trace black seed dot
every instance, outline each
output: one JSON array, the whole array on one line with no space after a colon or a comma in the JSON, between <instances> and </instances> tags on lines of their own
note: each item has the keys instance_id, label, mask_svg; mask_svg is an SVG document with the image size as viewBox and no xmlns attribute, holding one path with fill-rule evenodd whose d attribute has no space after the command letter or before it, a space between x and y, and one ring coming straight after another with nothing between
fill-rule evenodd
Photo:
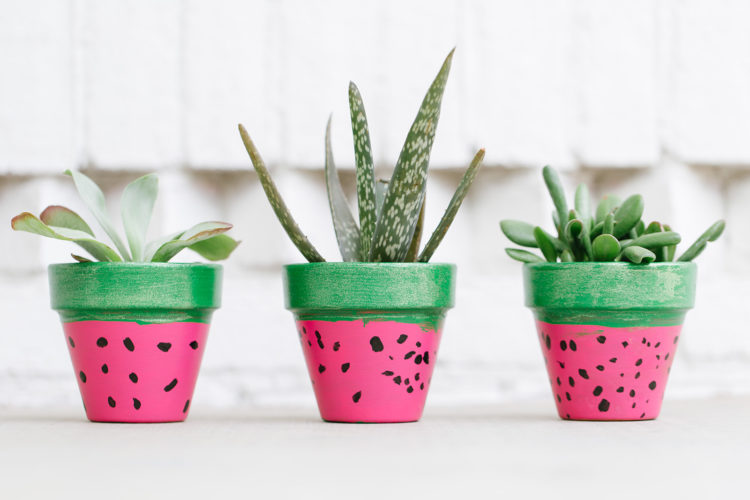
<instances>
[{"instance_id":1,"label":"black seed dot","mask_svg":"<svg viewBox=\"0 0 750 500\"><path fill-rule=\"evenodd\" d=\"M346 373L348 370L350 366L350 363L345 363L341 365L341 371L344 373Z\"/></svg>"},{"instance_id":2,"label":"black seed dot","mask_svg":"<svg viewBox=\"0 0 750 500\"><path fill-rule=\"evenodd\" d=\"M593 392L594 397L595 396L599 396L602 393L603 389L601 386L596 386Z\"/></svg>"},{"instance_id":3,"label":"black seed dot","mask_svg":"<svg viewBox=\"0 0 750 500\"><path fill-rule=\"evenodd\" d=\"M605 369L603 365L597 365L596 368L598 371L604 371L604 369Z\"/></svg>"},{"instance_id":4,"label":"black seed dot","mask_svg":"<svg viewBox=\"0 0 750 500\"><path fill-rule=\"evenodd\" d=\"M645 411L640 417L641 419L645 417Z\"/></svg>"},{"instance_id":5,"label":"black seed dot","mask_svg":"<svg viewBox=\"0 0 750 500\"><path fill-rule=\"evenodd\" d=\"M562 362L558 361L558 363L560 367L560 368L564 369L565 368L565 364Z\"/></svg>"},{"instance_id":6,"label":"black seed dot","mask_svg":"<svg viewBox=\"0 0 750 500\"><path fill-rule=\"evenodd\" d=\"M308 345L308 346L312 346L312 342L309 340L307 341Z\"/></svg>"},{"instance_id":7,"label":"black seed dot","mask_svg":"<svg viewBox=\"0 0 750 500\"><path fill-rule=\"evenodd\" d=\"M575 386L575 379L574 381L573 377L569 377L568 381L570 386L573 387Z\"/></svg>"},{"instance_id":8,"label":"black seed dot","mask_svg":"<svg viewBox=\"0 0 750 500\"><path fill-rule=\"evenodd\" d=\"M636 392L634 391L636 390L631 389L629 393L630 397L635 397Z\"/></svg>"},{"instance_id":9,"label":"black seed dot","mask_svg":"<svg viewBox=\"0 0 750 500\"><path fill-rule=\"evenodd\" d=\"M188 345L194 350L198 349L199 344L198 343L198 342L194 340Z\"/></svg>"},{"instance_id":10,"label":"black seed dot","mask_svg":"<svg viewBox=\"0 0 750 500\"><path fill-rule=\"evenodd\" d=\"M667 353L664 358L665 361L669 358L670 354L671 353Z\"/></svg>"},{"instance_id":11,"label":"black seed dot","mask_svg":"<svg viewBox=\"0 0 750 500\"><path fill-rule=\"evenodd\" d=\"M609 410L610 404L608 400L604 399L603 398L599 404L598 408L600 412L606 412Z\"/></svg>"},{"instance_id":12,"label":"black seed dot","mask_svg":"<svg viewBox=\"0 0 750 500\"><path fill-rule=\"evenodd\" d=\"M107 364L103 364L101 367L101 371L106 374L108 373L109 369Z\"/></svg>"},{"instance_id":13,"label":"black seed dot","mask_svg":"<svg viewBox=\"0 0 750 500\"><path fill-rule=\"evenodd\" d=\"M393 378L394 383L395 383L399 385L401 384L402 380L400 376L397 376Z\"/></svg>"},{"instance_id":14,"label":"black seed dot","mask_svg":"<svg viewBox=\"0 0 750 500\"><path fill-rule=\"evenodd\" d=\"M558 386L561 385L561 381L560 377L557 377L556 381L557 381Z\"/></svg>"},{"instance_id":15,"label":"black seed dot","mask_svg":"<svg viewBox=\"0 0 750 500\"><path fill-rule=\"evenodd\" d=\"M382 375L389 376L393 376L394 374L394 372L390 371L387 370L382 373Z\"/></svg>"},{"instance_id":16,"label":"black seed dot","mask_svg":"<svg viewBox=\"0 0 750 500\"><path fill-rule=\"evenodd\" d=\"M326 369L325 365L319 364L318 371L319 373L323 373Z\"/></svg>"},{"instance_id":17,"label":"black seed dot","mask_svg":"<svg viewBox=\"0 0 750 500\"><path fill-rule=\"evenodd\" d=\"M412 393L413 391L414 390L412 386L408 386L407 389L407 393Z\"/></svg>"},{"instance_id":18,"label":"black seed dot","mask_svg":"<svg viewBox=\"0 0 750 500\"><path fill-rule=\"evenodd\" d=\"M608 360L610 361L608 362L615 363L617 362L617 359L618 358L614 357Z\"/></svg>"},{"instance_id":19,"label":"black seed dot","mask_svg":"<svg viewBox=\"0 0 750 500\"><path fill-rule=\"evenodd\" d=\"M415 381L419 381L420 378L420 374L418 373L417 372L414 376Z\"/></svg>"},{"instance_id":20,"label":"black seed dot","mask_svg":"<svg viewBox=\"0 0 750 500\"><path fill-rule=\"evenodd\" d=\"M656 348L658 348L661 344L661 342L657 342L654 346Z\"/></svg>"},{"instance_id":21,"label":"black seed dot","mask_svg":"<svg viewBox=\"0 0 750 500\"><path fill-rule=\"evenodd\" d=\"M71 336L68 336L68 340L71 347L71 348L75 348L75 344Z\"/></svg>"},{"instance_id":22,"label":"black seed dot","mask_svg":"<svg viewBox=\"0 0 750 500\"><path fill-rule=\"evenodd\" d=\"M384 348L383 344L381 340L378 336L373 336L370 340L370 344L373 351L376 352L381 352Z\"/></svg>"},{"instance_id":23,"label":"black seed dot","mask_svg":"<svg viewBox=\"0 0 750 500\"><path fill-rule=\"evenodd\" d=\"M423 360L423 356L421 354L416 356L414 361L417 365L421 364Z\"/></svg>"},{"instance_id":24,"label":"black seed dot","mask_svg":"<svg viewBox=\"0 0 750 500\"><path fill-rule=\"evenodd\" d=\"M545 338L545 344L548 350L551 348L551 339L549 335L546 335Z\"/></svg>"},{"instance_id":25,"label":"black seed dot","mask_svg":"<svg viewBox=\"0 0 750 500\"><path fill-rule=\"evenodd\" d=\"M418 348L422 346L421 342L417 341L419 342L416 342L416 347Z\"/></svg>"},{"instance_id":26,"label":"black seed dot","mask_svg":"<svg viewBox=\"0 0 750 500\"><path fill-rule=\"evenodd\" d=\"M136 373L133 372L129 374L129 378L133 383L137 383L138 381L138 377Z\"/></svg>"},{"instance_id":27,"label":"black seed dot","mask_svg":"<svg viewBox=\"0 0 750 500\"><path fill-rule=\"evenodd\" d=\"M624 387L621 386L617 388L616 392L620 393L624 392Z\"/></svg>"},{"instance_id":28,"label":"black seed dot","mask_svg":"<svg viewBox=\"0 0 750 500\"><path fill-rule=\"evenodd\" d=\"M657 360L660 360L661 358L659 354L657 354L656 357Z\"/></svg>"},{"instance_id":29,"label":"black seed dot","mask_svg":"<svg viewBox=\"0 0 750 500\"><path fill-rule=\"evenodd\" d=\"M569 401L571 401L571 397L569 393L569 392L564 393L566 394L566 399Z\"/></svg>"},{"instance_id":30,"label":"black seed dot","mask_svg":"<svg viewBox=\"0 0 750 500\"><path fill-rule=\"evenodd\" d=\"M557 396L558 403L559 401L561 404L562 400L559 394Z\"/></svg>"},{"instance_id":31,"label":"black seed dot","mask_svg":"<svg viewBox=\"0 0 750 500\"><path fill-rule=\"evenodd\" d=\"M646 344L647 341L645 337L643 337L642 340L642 344Z\"/></svg>"},{"instance_id":32,"label":"black seed dot","mask_svg":"<svg viewBox=\"0 0 750 500\"><path fill-rule=\"evenodd\" d=\"M164 391L166 392L170 392L177 384L177 379L175 378L166 386L164 387Z\"/></svg>"},{"instance_id":33,"label":"black seed dot","mask_svg":"<svg viewBox=\"0 0 750 500\"><path fill-rule=\"evenodd\" d=\"M133 405L136 410L139 410L141 407L141 403L137 398L133 398Z\"/></svg>"},{"instance_id":34,"label":"black seed dot","mask_svg":"<svg viewBox=\"0 0 750 500\"><path fill-rule=\"evenodd\" d=\"M171 348L172 344L167 342L161 342L157 344L157 348L162 351L164 352L168 352Z\"/></svg>"},{"instance_id":35,"label":"black seed dot","mask_svg":"<svg viewBox=\"0 0 750 500\"><path fill-rule=\"evenodd\" d=\"M641 365L643 361L642 359L638 359L635 364L635 366L639 366Z\"/></svg>"},{"instance_id":36,"label":"black seed dot","mask_svg":"<svg viewBox=\"0 0 750 500\"><path fill-rule=\"evenodd\" d=\"M638 371L635 375L635 379L638 379L640 377L641 373L639 372Z\"/></svg>"},{"instance_id":37,"label":"black seed dot","mask_svg":"<svg viewBox=\"0 0 750 500\"><path fill-rule=\"evenodd\" d=\"M393 356L390 355L388 356L390 360L394 360Z\"/></svg>"},{"instance_id":38,"label":"black seed dot","mask_svg":"<svg viewBox=\"0 0 750 500\"><path fill-rule=\"evenodd\" d=\"M324 347L324 345L322 341L320 333L317 331L315 331L315 335L317 339L317 342L320 348L323 349Z\"/></svg>"},{"instance_id":39,"label":"black seed dot","mask_svg":"<svg viewBox=\"0 0 750 500\"><path fill-rule=\"evenodd\" d=\"M589 379L589 376L586 370L584 369L579 369L578 372L580 376L584 379Z\"/></svg>"},{"instance_id":40,"label":"black seed dot","mask_svg":"<svg viewBox=\"0 0 750 500\"><path fill-rule=\"evenodd\" d=\"M306 327L303 326L302 329L305 334L307 333L306 331Z\"/></svg>"},{"instance_id":41,"label":"black seed dot","mask_svg":"<svg viewBox=\"0 0 750 500\"><path fill-rule=\"evenodd\" d=\"M620 377L624 377L624 373L620 373Z\"/></svg>"},{"instance_id":42,"label":"black seed dot","mask_svg":"<svg viewBox=\"0 0 750 500\"><path fill-rule=\"evenodd\" d=\"M570 419L570 414L567 414L566 412L566 418L569 419Z\"/></svg>"},{"instance_id":43,"label":"black seed dot","mask_svg":"<svg viewBox=\"0 0 750 500\"><path fill-rule=\"evenodd\" d=\"M651 347L651 343L649 341L647 344L647 347Z\"/></svg>"},{"instance_id":44,"label":"black seed dot","mask_svg":"<svg viewBox=\"0 0 750 500\"><path fill-rule=\"evenodd\" d=\"M679 336L675 336L673 342L675 344L679 343L678 342Z\"/></svg>"},{"instance_id":45,"label":"black seed dot","mask_svg":"<svg viewBox=\"0 0 750 500\"><path fill-rule=\"evenodd\" d=\"M656 383L655 381L651 381L648 386L650 390L654 390L655 389L657 384Z\"/></svg>"},{"instance_id":46,"label":"black seed dot","mask_svg":"<svg viewBox=\"0 0 750 500\"><path fill-rule=\"evenodd\" d=\"M629 344L627 341L623 341L622 344L622 345L625 349Z\"/></svg>"},{"instance_id":47,"label":"black seed dot","mask_svg":"<svg viewBox=\"0 0 750 500\"><path fill-rule=\"evenodd\" d=\"M352 399L354 403L358 403L361 397L361 391L359 391L353 395L352 398Z\"/></svg>"},{"instance_id":48,"label":"black seed dot","mask_svg":"<svg viewBox=\"0 0 750 500\"><path fill-rule=\"evenodd\" d=\"M82 371L79 372L79 377L82 382L85 383L86 383L87 378L84 372Z\"/></svg>"},{"instance_id":49,"label":"black seed dot","mask_svg":"<svg viewBox=\"0 0 750 500\"><path fill-rule=\"evenodd\" d=\"M567 342L565 340L561 340L560 345L561 350L563 351L567 350Z\"/></svg>"},{"instance_id":50,"label":"black seed dot","mask_svg":"<svg viewBox=\"0 0 750 500\"><path fill-rule=\"evenodd\" d=\"M404 384L407 385L411 384L410 383L410 379L408 378L407 378L404 380Z\"/></svg>"},{"instance_id":51,"label":"black seed dot","mask_svg":"<svg viewBox=\"0 0 750 500\"><path fill-rule=\"evenodd\" d=\"M577 350L577 346L575 342L576 341L570 340L569 345L571 351L575 351Z\"/></svg>"},{"instance_id":52,"label":"black seed dot","mask_svg":"<svg viewBox=\"0 0 750 500\"><path fill-rule=\"evenodd\" d=\"M398 345L399 344L402 344L407 340L408 336L404 334L401 334L397 340Z\"/></svg>"},{"instance_id":53,"label":"black seed dot","mask_svg":"<svg viewBox=\"0 0 750 500\"><path fill-rule=\"evenodd\" d=\"M425 352L423 356L423 361L425 364L429 364L429 352Z\"/></svg>"},{"instance_id":54,"label":"black seed dot","mask_svg":"<svg viewBox=\"0 0 750 500\"><path fill-rule=\"evenodd\" d=\"M340 348L340 341L339 343L338 341L334 343L333 348L334 351L338 351Z\"/></svg>"},{"instance_id":55,"label":"black seed dot","mask_svg":"<svg viewBox=\"0 0 750 500\"><path fill-rule=\"evenodd\" d=\"M606 336L602 335L601 335L597 337L597 341L601 344L604 344L606 341Z\"/></svg>"},{"instance_id":56,"label":"black seed dot","mask_svg":"<svg viewBox=\"0 0 750 500\"><path fill-rule=\"evenodd\" d=\"M123 340L123 343L125 347L128 351L134 351L134 345L132 341L129 337L128 337Z\"/></svg>"},{"instance_id":57,"label":"black seed dot","mask_svg":"<svg viewBox=\"0 0 750 500\"><path fill-rule=\"evenodd\" d=\"M420 386L420 390L424 390L424 383L421 383Z\"/></svg>"},{"instance_id":58,"label":"black seed dot","mask_svg":"<svg viewBox=\"0 0 750 500\"><path fill-rule=\"evenodd\" d=\"M98 347L102 348L107 346L108 345L108 341L103 337L101 337L97 339L96 343Z\"/></svg>"},{"instance_id":59,"label":"black seed dot","mask_svg":"<svg viewBox=\"0 0 750 500\"><path fill-rule=\"evenodd\" d=\"M187 399L183 408L183 413L186 413L189 408L190 404L190 400L188 398L188 401Z\"/></svg>"},{"instance_id":60,"label":"black seed dot","mask_svg":"<svg viewBox=\"0 0 750 500\"><path fill-rule=\"evenodd\" d=\"M111 396L109 397L108 398L108 403L111 408L115 408L116 406L116 402Z\"/></svg>"},{"instance_id":61,"label":"black seed dot","mask_svg":"<svg viewBox=\"0 0 750 500\"><path fill-rule=\"evenodd\" d=\"M636 403L634 402L631 407L632 408L634 409L636 407Z\"/></svg>"},{"instance_id":62,"label":"black seed dot","mask_svg":"<svg viewBox=\"0 0 750 500\"><path fill-rule=\"evenodd\" d=\"M417 353L414 351L409 351L404 357L405 360L407 360L409 359Z\"/></svg>"}]
</instances>

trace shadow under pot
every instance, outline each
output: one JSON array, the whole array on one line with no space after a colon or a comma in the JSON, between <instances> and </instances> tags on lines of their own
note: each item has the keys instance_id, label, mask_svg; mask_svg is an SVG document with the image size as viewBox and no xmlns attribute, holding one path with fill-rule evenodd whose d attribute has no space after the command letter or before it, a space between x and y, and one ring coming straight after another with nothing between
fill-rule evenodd
<instances>
[{"instance_id":1,"label":"shadow under pot","mask_svg":"<svg viewBox=\"0 0 750 500\"><path fill-rule=\"evenodd\" d=\"M524 265L525 302L533 311L546 366L559 416L571 420L646 420L658 417L686 311L693 307L696 281L696 266L692 263L653 263L645 266L622 263L588 263L544 263Z\"/></svg>"},{"instance_id":2,"label":"shadow under pot","mask_svg":"<svg viewBox=\"0 0 750 500\"><path fill-rule=\"evenodd\" d=\"M409 263L345 263L298 264L285 266L284 281L287 308L293 312L299 336L321 416L324 420L334 422L364 422L377 423L418 421L422 415L436 360L443 322L448 309L453 306L455 265L449 264Z\"/></svg>"},{"instance_id":3,"label":"shadow under pot","mask_svg":"<svg viewBox=\"0 0 750 500\"><path fill-rule=\"evenodd\" d=\"M88 420L100 422L182 422L187 417L207 337L211 315L220 305L222 267L214 264L140 263L97 263L58 264L49 266L49 275L52 307L61 317L69 351Z\"/></svg>"}]
</instances>

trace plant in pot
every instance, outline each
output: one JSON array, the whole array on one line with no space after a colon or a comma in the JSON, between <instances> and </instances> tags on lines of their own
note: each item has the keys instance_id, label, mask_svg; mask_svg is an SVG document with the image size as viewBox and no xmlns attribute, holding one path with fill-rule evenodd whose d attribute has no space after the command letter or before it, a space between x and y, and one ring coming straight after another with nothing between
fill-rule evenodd
<instances>
[{"instance_id":1,"label":"plant in pot","mask_svg":"<svg viewBox=\"0 0 750 500\"><path fill-rule=\"evenodd\" d=\"M77 213L63 206L49 206L37 217L27 211L11 219L12 229L77 243L91 258L72 254L77 263L49 265L51 305L60 315L87 417L94 422L159 422L182 421L187 417L213 311L220 306L222 269L218 264L167 262L186 247L211 261L226 259L239 243L224 233L233 226L223 222L204 222L182 231L146 243L146 235L158 189L158 176L151 174L138 178L125 188L121 201L122 220L128 245L123 242L107 212L103 192L91 179L79 172L68 170L84 203L118 250L96 239L91 228Z\"/></svg>"},{"instance_id":2,"label":"plant in pot","mask_svg":"<svg viewBox=\"0 0 750 500\"><path fill-rule=\"evenodd\" d=\"M587 185L581 184L576 188L574 208L569 210L563 187L555 170L545 166L543 176L555 207L553 214L556 237L538 226L515 220L504 220L499 224L506 237L518 245L540 249L543 257L522 249L506 248L509 256L524 263L525 304L533 310L540 342L560 418L575 420L632 420L653 419L658 416L685 314L693 306L696 281L696 265L691 261L723 233L724 221L717 221L675 260L676 249L682 238L667 225L655 222L646 225L642 219L644 204L642 195L633 195L623 201L614 196L605 196L592 213Z\"/></svg>"},{"instance_id":3,"label":"plant in pot","mask_svg":"<svg viewBox=\"0 0 750 500\"><path fill-rule=\"evenodd\" d=\"M258 151L243 126L239 125L240 134L271 205L287 234L309 263L288 265L284 267L285 304L293 313L321 416L326 421L349 422L397 422L416 421L421 417L432 375L446 311L453 305L455 265L428 263L448 229L480 166L485 151L480 150L472 161L440 222L421 252L419 248L423 229L425 188L430 154L452 58L451 51L430 87L414 120L389 181L375 181L368 124L361 96L355 84L349 83L349 101L354 145L359 223L354 219L346 199L334 164L330 141L330 118L325 135L325 175L329 204L339 248L344 262L326 262L297 226L273 182Z\"/></svg>"}]
</instances>

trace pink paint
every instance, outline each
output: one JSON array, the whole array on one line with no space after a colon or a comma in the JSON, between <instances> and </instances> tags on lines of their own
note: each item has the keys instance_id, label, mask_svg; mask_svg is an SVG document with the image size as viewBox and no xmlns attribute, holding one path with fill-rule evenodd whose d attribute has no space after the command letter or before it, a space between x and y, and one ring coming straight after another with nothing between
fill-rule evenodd
<instances>
[{"instance_id":1,"label":"pink paint","mask_svg":"<svg viewBox=\"0 0 750 500\"><path fill-rule=\"evenodd\" d=\"M207 336L209 324L182 322L158 324L142 324L120 321L80 321L63 324L68 346L88 419L93 421L106 422L162 422L183 421L187 417Z\"/></svg>"},{"instance_id":2,"label":"pink paint","mask_svg":"<svg viewBox=\"0 0 750 500\"><path fill-rule=\"evenodd\" d=\"M536 321L546 365L559 414L562 419L583 420L638 420L653 419L658 416L670 369L675 354L681 326L615 328L591 325L558 325Z\"/></svg>"},{"instance_id":3,"label":"pink paint","mask_svg":"<svg viewBox=\"0 0 750 500\"><path fill-rule=\"evenodd\" d=\"M419 420L423 410L436 359L440 336L440 328L436 331L422 325L392 321L370 321L365 323L361 320L343 321L298 320L297 327L321 416L324 420L340 422L407 422Z\"/></svg>"}]
</instances>

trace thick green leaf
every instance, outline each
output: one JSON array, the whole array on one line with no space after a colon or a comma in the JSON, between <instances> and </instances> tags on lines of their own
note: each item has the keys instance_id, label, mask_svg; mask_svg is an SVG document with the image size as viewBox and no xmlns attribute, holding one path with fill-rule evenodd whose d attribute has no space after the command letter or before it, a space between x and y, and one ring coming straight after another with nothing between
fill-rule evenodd
<instances>
[{"instance_id":1,"label":"thick green leaf","mask_svg":"<svg viewBox=\"0 0 750 500\"><path fill-rule=\"evenodd\" d=\"M426 202L423 201L419 216L408 252L403 262L416 262L418 258L424 224L424 218Z\"/></svg>"},{"instance_id":2,"label":"thick green leaf","mask_svg":"<svg viewBox=\"0 0 750 500\"><path fill-rule=\"evenodd\" d=\"M91 213L97 220L99 224L115 245L124 260L128 261L132 260L127 248L119 236L111 220L107 211L104 194L95 182L85 175L77 171L66 170L65 174L72 177L79 195L82 199Z\"/></svg>"},{"instance_id":3,"label":"thick green leaf","mask_svg":"<svg viewBox=\"0 0 750 500\"><path fill-rule=\"evenodd\" d=\"M155 201L158 193L158 177L154 174L148 174L137 179L127 185L123 192L121 200L121 215L123 224L133 260L137 262L143 261L146 239L146 235L151 218Z\"/></svg>"},{"instance_id":4,"label":"thick green leaf","mask_svg":"<svg viewBox=\"0 0 750 500\"><path fill-rule=\"evenodd\" d=\"M48 206L40 215L40 220L48 226L61 227L77 230L85 233L95 238L95 236L89 225L75 212L63 206Z\"/></svg>"},{"instance_id":5,"label":"thick green leaf","mask_svg":"<svg viewBox=\"0 0 750 500\"><path fill-rule=\"evenodd\" d=\"M628 242L623 242L623 248L631 246L638 246L652 250L664 246L676 245L682 240L679 234L675 232L660 232L658 233L654 233L646 234Z\"/></svg>"},{"instance_id":6,"label":"thick green leaf","mask_svg":"<svg viewBox=\"0 0 750 500\"><path fill-rule=\"evenodd\" d=\"M564 238L564 225L568 218L568 207L563 186L560 180L558 173L550 166L543 167L543 177L548 190L555 206L558 218L556 224L559 238Z\"/></svg>"},{"instance_id":7,"label":"thick green leaf","mask_svg":"<svg viewBox=\"0 0 750 500\"><path fill-rule=\"evenodd\" d=\"M656 257L656 262L664 262L669 260L669 246L664 246L662 247L654 248L653 251ZM664 230L662 226L659 222L654 221L649 224L640 234L650 234L663 232Z\"/></svg>"},{"instance_id":8,"label":"thick green leaf","mask_svg":"<svg viewBox=\"0 0 750 500\"><path fill-rule=\"evenodd\" d=\"M689 262L696 258L705 248L708 242L712 242L718 239L724 231L725 225L725 220L719 220L707 229L678 259L678 261Z\"/></svg>"},{"instance_id":9,"label":"thick green leaf","mask_svg":"<svg viewBox=\"0 0 750 500\"><path fill-rule=\"evenodd\" d=\"M666 261L669 262L673 261L675 257L676 251L676 245L671 245L666 247L667 251L667 256ZM672 231L672 227L666 224L663 227L664 231Z\"/></svg>"},{"instance_id":10,"label":"thick green leaf","mask_svg":"<svg viewBox=\"0 0 750 500\"><path fill-rule=\"evenodd\" d=\"M579 238L583 231L583 222L578 219L569 220L565 228L565 235L570 245L571 244L575 243Z\"/></svg>"},{"instance_id":11,"label":"thick green leaf","mask_svg":"<svg viewBox=\"0 0 750 500\"><path fill-rule=\"evenodd\" d=\"M643 220L640 220L636 226L636 234L637 236L641 236L644 233L645 229L645 222L644 224Z\"/></svg>"},{"instance_id":12,"label":"thick green leaf","mask_svg":"<svg viewBox=\"0 0 750 500\"><path fill-rule=\"evenodd\" d=\"M291 240L309 262L322 262L325 260L313 246L299 228L288 209L276 187L268 171L262 158L243 125L239 123L238 127L244 145L247 151L271 206L282 226Z\"/></svg>"},{"instance_id":13,"label":"thick green leaf","mask_svg":"<svg viewBox=\"0 0 750 500\"><path fill-rule=\"evenodd\" d=\"M621 258L636 264L647 264L652 262L656 259L656 255L651 251L645 248L638 246L629 246L622 251Z\"/></svg>"},{"instance_id":14,"label":"thick green leaf","mask_svg":"<svg viewBox=\"0 0 750 500\"><path fill-rule=\"evenodd\" d=\"M333 158L330 135L331 129L331 120L330 116L326 127L325 142L325 174L329 205L338 244L342 257L344 261L358 261L360 257L360 233L356 222L351 212L343 191Z\"/></svg>"},{"instance_id":15,"label":"thick green leaf","mask_svg":"<svg viewBox=\"0 0 750 500\"><path fill-rule=\"evenodd\" d=\"M55 239L74 242L88 252L96 259L100 261L106 261L117 262L122 260L120 256L112 249L105 244L91 238L89 234L85 232L62 227L53 228L47 225L31 213L25 212L13 218L10 224L14 230L27 232Z\"/></svg>"},{"instance_id":16,"label":"thick green leaf","mask_svg":"<svg viewBox=\"0 0 750 500\"><path fill-rule=\"evenodd\" d=\"M225 232L232 228L232 224L221 222L215 222L205 222L197 224L183 233L176 239L167 242L160 246L151 259L151 262L167 262L171 259L178 253L185 248L190 247L199 242L208 239Z\"/></svg>"},{"instance_id":17,"label":"thick green leaf","mask_svg":"<svg viewBox=\"0 0 750 500\"><path fill-rule=\"evenodd\" d=\"M505 250L508 255L515 260L526 263L542 263L547 261L537 255L522 249L506 248Z\"/></svg>"},{"instance_id":18,"label":"thick green leaf","mask_svg":"<svg viewBox=\"0 0 750 500\"><path fill-rule=\"evenodd\" d=\"M427 93L409 132L395 167L377 223L370 252L370 262L402 262L410 245L423 200L429 160L440 113L443 94L449 73L453 55L451 51Z\"/></svg>"},{"instance_id":19,"label":"thick green leaf","mask_svg":"<svg viewBox=\"0 0 750 500\"><path fill-rule=\"evenodd\" d=\"M612 233L615 237L620 238L629 233L639 222L643 213L644 207L643 197L639 194L628 197L617 209L614 213L614 217L615 225Z\"/></svg>"},{"instance_id":20,"label":"thick green leaf","mask_svg":"<svg viewBox=\"0 0 750 500\"><path fill-rule=\"evenodd\" d=\"M357 192L360 226L360 261L366 261L369 256L370 248L377 221L378 214L376 202L374 174L374 165L368 123L362 98L356 85L350 81L349 90L349 96L350 114L353 137L355 158L357 167L356 174Z\"/></svg>"},{"instance_id":21,"label":"thick green leaf","mask_svg":"<svg viewBox=\"0 0 750 500\"><path fill-rule=\"evenodd\" d=\"M232 238L225 234L219 234L217 235L197 242L187 247L208 260L213 261L218 261L227 259L240 243Z\"/></svg>"},{"instance_id":22,"label":"thick green leaf","mask_svg":"<svg viewBox=\"0 0 750 500\"><path fill-rule=\"evenodd\" d=\"M485 149L480 149L476 154L472 160L440 221L430 238L424 249L419 257L419 262L428 262L444 237L455 217L477 174L485 155Z\"/></svg>"},{"instance_id":23,"label":"thick green leaf","mask_svg":"<svg viewBox=\"0 0 750 500\"><path fill-rule=\"evenodd\" d=\"M501 230L508 239L514 243L526 247L538 248L534 235L534 226L528 223L516 220L504 220L500 222Z\"/></svg>"},{"instance_id":24,"label":"thick green leaf","mask_svg":"<svg viewBox=\"0 0 750 500\"><path fill-rule=\"evenodd\" d=\"M592 245L593 257L595 261L605 262L614 261L620 252L620 243L613 235L604 233L598 236L593 240Z\"/></svg>"},{"instance_id":25,"label":"thick green leaf","mask_svg":"<svg viewBox=\"0 0 750 500\"><path fill-rule=\"evenodd\" d=\"M614 195L605 195L597 206L595 223L603 222L606 216L607 215L612 212L615 208L621 204L621 199Z\"/></svg>"},{"instance_id":26,"label":"thick green leaf","mask_svg":"<svg viewBox=\"0 0 750 500\"><path fill-rule=\"evenodd\" d=\"M560 258L561 262L575 262L575 258L571 251L567 249L566 249L561 253Z\"/></svg>"},{"instance_id":27,"label":"thick green leaf","mask_svg":"<svg viewBox=\"0 0 750 500\"><path fill-rule=\"evenodd\" d=\"M591 224L584 222L581 233L579 237L582 246L586 257L590 260L593 260L593 253L591 231Z\"/></svg>"},{"instance_id":28,"label":"thick green leaf","mask_svg":"<svg viewBox=\"0 0 750 500\"><path fill-rule=\"evenodd\" d=\"M602 232L604 234L613 234L614 228L614 215L611 213L606 216L605 217Z\"/></svg>"},{"instance_id":29,"label":"thick green leaf","mask_svg":"<svg viewBox=\"0 0 750 500\"><path fill-rule=\"evenodd\" d=\"M534 230L534 235L538 246L542 252L545 258L549 262L557 262L557 250L553 242L548 233L545 232L541 227L537 226Z\"/></svg>"}]
</instances>

